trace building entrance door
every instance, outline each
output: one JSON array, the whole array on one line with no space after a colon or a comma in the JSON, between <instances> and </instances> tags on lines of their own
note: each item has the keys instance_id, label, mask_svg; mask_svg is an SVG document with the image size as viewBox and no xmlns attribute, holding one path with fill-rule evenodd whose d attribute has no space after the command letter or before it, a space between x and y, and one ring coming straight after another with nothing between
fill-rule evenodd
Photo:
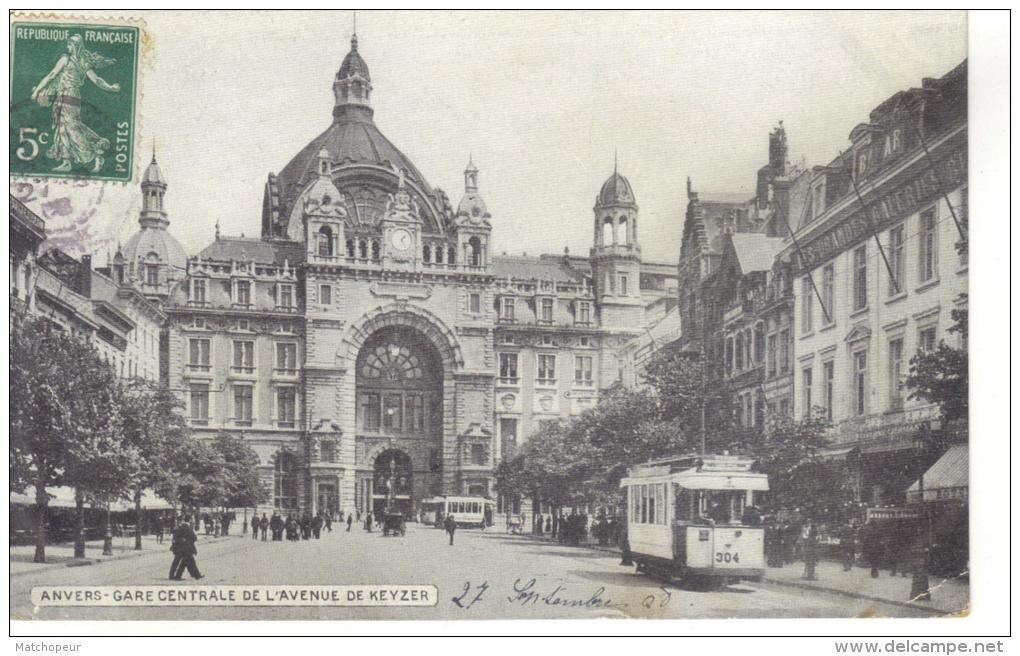
<instances>
[{"instance_id":1,"label":"building entrance door","mask_svg":"<svg viewBox=\"0 0 1020 656\"><path fill-rule=\"evenodd\" d=\"M318 503L316 508L318 512L325 512L331 517L335 516L338 510L338 499L337 486L332 483L319 483L317 499Z\"/></svg>"}]
</instances>

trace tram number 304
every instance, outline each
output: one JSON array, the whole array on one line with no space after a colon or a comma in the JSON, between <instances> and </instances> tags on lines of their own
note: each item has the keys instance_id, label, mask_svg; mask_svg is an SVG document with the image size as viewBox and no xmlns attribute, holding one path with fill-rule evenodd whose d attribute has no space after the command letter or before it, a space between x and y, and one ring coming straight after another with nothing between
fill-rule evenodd
<instances>
[{"instance_id":1,"label":"tram number 304","mask_svg":"<svg viewBox=\"0 0 1020 656\"><path fill-rule=\"evenodd\" d=\"M715 562L720 563L739 563L739 553L723 552L715 552Z\"/></svg>"}]
</instances>

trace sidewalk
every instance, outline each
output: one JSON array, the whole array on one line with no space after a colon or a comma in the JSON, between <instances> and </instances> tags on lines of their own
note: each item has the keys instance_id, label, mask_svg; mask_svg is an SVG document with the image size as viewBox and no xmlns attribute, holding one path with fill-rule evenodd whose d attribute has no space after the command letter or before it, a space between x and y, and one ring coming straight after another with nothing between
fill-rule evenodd
<instances>
[{"instance_id":1,"label":"sidewalk","mask_svg":"<svg viewBox=\"0 0 1020 656\"><path fill-rule=\"evenodd\" d=\"M85 558L74 558L73 543L48 544L45 551L46 563L33 563L35 545L18 545L9 547L10 567L10 576L39 572L64 567L86 566L113 560L133 557L155 552L169 552L171 540L168 532L162 544L157 544L154 535L142 535L142 550L134 551L134 535L113 538L113 554L108 556L102 555L103 539L86 541ZM199 535L199 544L214 542L243 536L235 534L217 537Z\"/></svg>"},{"instance_id":2,"label":"sidewalk","mask_svg":"<svg viewBox=\"0 0 1020 656\"><path fill-rule=\"evenodd\" d=\"M947 580L929 574L929 584L931 591L931 601L910 601L912 577L890 577L888 570L881 570L879 578L873 579L870 575L870 568L856 566L850 572L843 572L841 564L829 561L820 561L816 568L817 581L808 581L801 579L804 571L804 562L798 562L779 568L767 568L763 583L810 589L815 589L885 603L890 603L915 608L927 608L945 613L967 614L970 606L969 580L960 578Z\"/></svg>"},{"instance_id":3,"label":"sidewalk","mask_svg":"<svg viewBox=\"0 0 1020 656\"><path fill-rule=\"evenodd\" d=\"M799 561L781 568L767 568L761 583L821 591L862 599L914 608L925 608L948 614L966 614L970 607L970 594L969 581L965 578L945 580L930 574L931 601L910 601L911 577L890 577L887 570L882 570L878 579L870 578L870 568L854 567L850 572L843 572L841 564L829 561L820 561L816 568L817 581L806 581L801 579L804 569L804 563ZM620 549L615 546L603 546L586 542L576 546L620 555ZM522 536L532 540L558 543L547 535L537 536L529 533Z\"/></svg>"}]
</instances>

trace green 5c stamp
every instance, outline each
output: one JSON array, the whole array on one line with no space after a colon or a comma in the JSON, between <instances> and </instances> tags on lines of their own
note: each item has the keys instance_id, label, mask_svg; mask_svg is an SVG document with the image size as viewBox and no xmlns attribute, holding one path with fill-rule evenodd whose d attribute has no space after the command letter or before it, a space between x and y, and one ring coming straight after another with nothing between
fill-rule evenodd
<instances>
[{"instance_id":1,"label":"green 5c stamp","mask_svg":"<svg viewBox=\"0 0 1020 656\"><path fill-rule=\"evenodd\" d=\"M10 136L10 175L15 176L69 177L102 180L131 181L134 162L135 127L141 30L136 25L30 21L21 22L16 19L11 25Z\"/></svg>"}]
</instances>

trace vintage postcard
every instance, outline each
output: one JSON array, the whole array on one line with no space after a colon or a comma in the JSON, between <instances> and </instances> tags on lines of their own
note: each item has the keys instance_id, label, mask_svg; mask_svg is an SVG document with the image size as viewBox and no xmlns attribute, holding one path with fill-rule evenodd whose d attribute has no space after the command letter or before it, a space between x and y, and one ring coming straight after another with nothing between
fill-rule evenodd
<instances>
[{"instance_id":1,"label":"vintage postcard","mask_svg":"<svg viewBox=\"0 0 1020 656\"><path fill-rule=\"evenodd\" d=\"M53 620L366 620L828 618L958 618L971 613L968 364L969 223L968 18L965 12L192 12L14 13L10 18L10 618L45 628Z\"/></svg>"}]
</instances>

